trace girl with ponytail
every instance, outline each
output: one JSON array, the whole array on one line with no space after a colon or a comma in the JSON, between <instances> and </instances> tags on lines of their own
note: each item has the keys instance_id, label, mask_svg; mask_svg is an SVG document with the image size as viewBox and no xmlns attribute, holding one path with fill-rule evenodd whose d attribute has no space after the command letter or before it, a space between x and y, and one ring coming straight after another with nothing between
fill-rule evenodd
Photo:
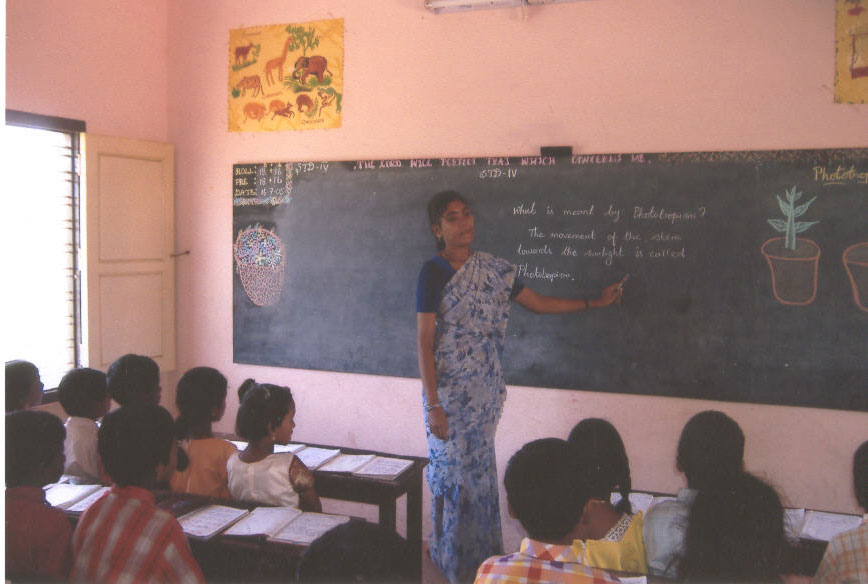
<instances>
[{"instance_id":1,"label":"girl with ponytail","mask_svg":"<svg viewBox=\"0 0 868 584\"><path fill-rule=\"evenodd\" d=\"M212 423L220 420L225 412L227 389L227 380L218 370L208 367L197 367L186 371L177 384L176 404L180 413L175 423L181 448L186 454L189 461L185 468L174 473L171 480L172 491L204 495L215 498L230 499L226 467L228 459L237 452L235 446L227 441L213 436Z\"/></svg>"},{"instance_id":2,"label":"girl with ponytail","mask_svg":"<svg viewBox=\"0 0 868 584\"><path fill-rule=\"evenodd\" d=\"M567 440L573 449L584 479L590 486L591 498L586 504L580 520L580 544L583 551L582 563L592 567L643 574L647 572L643 539L643 515L641 511L633 515L629 497L631 490L631 478L628 459L622 439L612 424L604 419L589 418L578 423L571 432ZM618 493L617 504L612 504L612 493Z\"/></svg>"},{"instance_id":3,"label":"girl with ponytail","mask_svg":"<svg viewBox=\"0 0 868 584\"><path fill-rule=\"evenodd\" d=\"M240 403L236 419L236 433L248 443L246 448L230 458L227 464L230 494L236 499L272 505L296 507L306 511L321 511L321 504L315 491L313 473L291 452L274 453L274 444L286 445L290 442L295 424L295 405L289 388L270 384L260 384L249 378L239 387L238 394Z\"/></svg>"}]
</instances>

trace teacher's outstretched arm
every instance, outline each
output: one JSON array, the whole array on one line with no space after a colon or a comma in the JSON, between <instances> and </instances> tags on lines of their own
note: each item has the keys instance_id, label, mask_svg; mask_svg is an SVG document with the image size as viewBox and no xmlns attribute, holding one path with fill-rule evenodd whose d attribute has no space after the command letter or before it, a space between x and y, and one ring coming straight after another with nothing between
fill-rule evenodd
<instances>
[{"instance_id":1,"label":"teacher's outstretched arm","mask_svg":"<svg viewBox=\"0 0 868 584\"><path fill-rule=\"evenodd\" d=\"M417 316L417 351L419 370L425 396L427 424L430 430L437 438L445 441L448 437L448 421L444 409L439 404L434 357L434 338L436 317L435 313L425 313L419 312Z\"/></svg>"},{"instance_id":2,"label":"teacher's outstretched arm","mask_svg":"<svg viewBox=\"0 0 868 584\"><path fill-rule=\"evenodd\" d=\"M603 308L613 303L620 303L624 284L627 278L626 276L617 282L606 287L598 299L571 299L548 296L536 293L528 287L523 288L521 292L515 297L515 301L531 312L542 314L556 314L589 310L591 308Z\"/></svg>"}]
</instances>

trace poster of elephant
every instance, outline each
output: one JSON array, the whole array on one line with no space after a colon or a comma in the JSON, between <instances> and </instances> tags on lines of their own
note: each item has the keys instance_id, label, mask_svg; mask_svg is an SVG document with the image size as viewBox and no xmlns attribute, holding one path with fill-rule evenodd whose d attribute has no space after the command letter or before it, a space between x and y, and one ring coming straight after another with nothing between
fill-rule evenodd
<instances>
[{"instance_id":1,"label":"poster of elephant","mask_svg":"<svg viewBox=\"0 0 868 584\"><path fill-rule=\"evenodd\" d=\"M265 131L336 128L341 126L341 116L343 89L343 19L331 19L304 23L271 25L230 30L229 42L228 115L228 131L260 132Z\"/></svg>"}]
</instances>

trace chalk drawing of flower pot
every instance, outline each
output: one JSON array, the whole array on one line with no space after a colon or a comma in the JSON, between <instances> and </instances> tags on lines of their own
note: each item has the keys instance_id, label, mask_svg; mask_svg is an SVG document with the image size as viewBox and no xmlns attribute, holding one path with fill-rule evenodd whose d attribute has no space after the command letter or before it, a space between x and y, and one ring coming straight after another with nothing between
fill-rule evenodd
<instances>
[{"instance_id":1,"label":"chalk drawing of flower pot","mask_svg":"<svg viewBox=\"0 0 868 584\"><path fill-rule=\"evenodd\" d=\"M868 242L863 242L851 246L846 249L843 254L843 262L852 287L854 300L857 306L863 311L868 312Z\"/></svg>"},{"instance_id":2,"label":"chalk drawing of flower pot","mask_svg":"<svg viewBox=\"0 0 868 584\"><path fill-rule=\"evenodd\" d=\"M786 249L783 236L767 240L762 247L762 252L767 261L771 271L773 294L780 303L788 305L808 305L815 300L817 290L818 264L821 253L818 245L809 239L796 238L796 250Z\"/></svg>"},{"instance_id":3,"label":"chalk drawing of flower pot","mask_svg":"<svg viewBox=\"0 0 868 584\"><path fill-rule=\"evenodd\" d=\"M254 225L241 230L238 234L234 247L234 254L237 269L244 291L253 303L258 306L270 306L277 303L283 290L285 275L285 253L283 243L273 231Z\"/></svg>"},{"instance_id":4,"label":"chalk drawing of flower pot","mask_svg":"<svg viewBox=\"0 0 868 584\"><path fill-rule=\"evenodd\" d=\"M771 272L773 294L780 303L788 305L807 305L815 300L817 289L818 265L821 249L811 240L797 238L796 234L803 232L819 221L795 221L804 214L817 197L805 203L796 205L803 194L794 187L785 190L785 198L777 197L780 209L786 219L767 219L768 223L777 231L786 235L767 240L760 248L769 265Z\"/></svg>"}]
</instances>

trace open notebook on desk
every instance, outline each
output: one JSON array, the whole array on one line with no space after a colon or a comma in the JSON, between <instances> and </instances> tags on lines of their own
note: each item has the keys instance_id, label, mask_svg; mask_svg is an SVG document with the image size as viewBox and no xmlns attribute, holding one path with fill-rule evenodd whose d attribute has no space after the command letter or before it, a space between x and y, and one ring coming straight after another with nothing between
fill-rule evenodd
<instances>
[{"instance_id":1,"label":"open notebook on desk","mask_svg":"<svg viewBox=\"0 0 868 584\"><path fill-rule=\"evenodd\" d=\"M303 512L298 509L289 507L261 507L253 510L248 515L225 531L222 535L230 537L264 537L270 541L302 545L307 545L334 527L350 520L349 516L319 513Z\"/></svg>"},{"instance_id":2,"label":"open notebook on desk","mask_svg":"<svg viewBox=\"0 0 868 584\"><path fill-rule=\"evenodd\" d=\"M74 505L79 501L88 497L96 492L106 488L101 485L79 485L64 483L46 485L44 488L47 502L53 506L65 510Z\"/></svg>"},{"instance_id":3,"label":"open notebook on desk","mask_svg":"<svg viewBox=\"0 0 868 584\"><path fill-rule=\"evenodd\" d=\"M207 540L221 532L243 517L249 514L248 510L216 504L206 506L179 517L178 520L185 534L192 538Z\"/></svg>"},{"instance_id":4,"label":"open notebook on desk","mask_svg":"<svg viewBox=\"0 0 868 584\"><path fill-rule=\"evenodd\" d=\"M340 449L331 449L309 446L299 443L292 443L284 445L274 444L274 453L280 453L287 452L294 453L311 470L315 470L324 464L337 457L340 453ZM234 444L239 451L243 450L247 447L247 443L242 441L228 441Z\"/></svg>"}]
</instances>

